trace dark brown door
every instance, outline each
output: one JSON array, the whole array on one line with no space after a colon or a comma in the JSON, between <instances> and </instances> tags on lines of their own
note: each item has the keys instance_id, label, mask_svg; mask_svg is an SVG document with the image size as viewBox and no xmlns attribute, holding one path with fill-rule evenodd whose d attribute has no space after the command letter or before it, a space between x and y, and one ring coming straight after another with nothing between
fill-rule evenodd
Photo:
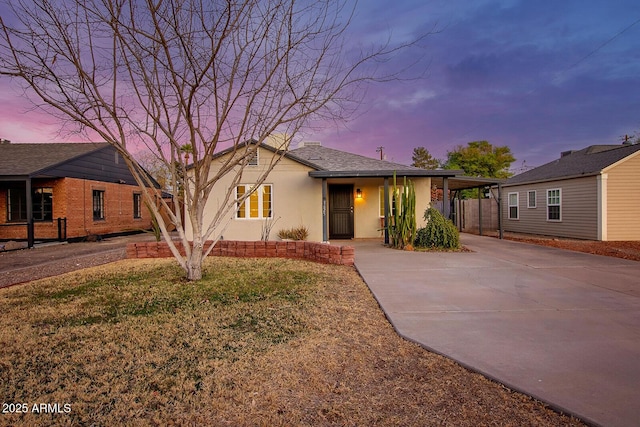
<instances>
[{"instance_id":1,"label":"dark brown door","mask_svg":"<svg viewBox=\"0 0 640 427\"><path fill-rule=\"evenodd\" d=\"M329 239L350 239L354 237L354 216L353 193L353 185L334 184L328 186L329 198Z\"/></svg>"}]
</instances>

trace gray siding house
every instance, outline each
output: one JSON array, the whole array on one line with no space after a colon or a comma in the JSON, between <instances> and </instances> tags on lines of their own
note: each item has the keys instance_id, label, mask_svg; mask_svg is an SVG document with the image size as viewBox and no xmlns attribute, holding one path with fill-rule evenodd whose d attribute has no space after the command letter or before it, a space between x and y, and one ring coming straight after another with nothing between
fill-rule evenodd
<instances>
[{"instance_id":1,"label":"gray siding house","mask_svg":"<svg viewBox=\"0 0 640 427\"><path fill-rule=\"evenodd\" d=\"M640 145L594 145L580 150L563 152L559 159L510 178L503 186L503 222L505 231L512 232L582 239L607 241L640 240L640 192L638 186L640 182Z\"/></svg>"}]
</instances>

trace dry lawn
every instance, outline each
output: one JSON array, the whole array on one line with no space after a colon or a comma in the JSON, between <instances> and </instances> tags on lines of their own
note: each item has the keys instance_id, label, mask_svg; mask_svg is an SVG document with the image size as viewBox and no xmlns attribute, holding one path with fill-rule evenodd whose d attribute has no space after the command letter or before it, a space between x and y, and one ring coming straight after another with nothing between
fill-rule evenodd
<instances>
[{"instance_id":1,"label":"dry lawn","mask_svg":"<svg viewBox=\"0 0 640 427\"><path fill-rule=\"evenodd\" d=\"M0 414L0 425L217 425L221 426L334 425L444 425L467 426L490 425L580 425L579 421L555 413L537 401L503 387L397 336L354 269L288 260L208 258L204 279L198 284L183 282L180 271L168 260L128 260L0 290L0 394L4 403L27 403L28 414ZM33 413L33 404L58 404L58 413Z\"/></svg>"}]
</instances>

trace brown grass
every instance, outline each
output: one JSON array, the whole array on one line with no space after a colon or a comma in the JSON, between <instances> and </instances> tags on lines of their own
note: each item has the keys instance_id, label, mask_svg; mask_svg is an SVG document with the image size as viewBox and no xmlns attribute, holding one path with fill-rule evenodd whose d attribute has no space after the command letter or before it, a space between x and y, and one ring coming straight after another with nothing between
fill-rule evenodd
<instances>
[{"instance_id":1,"label":"brown grass","mask_svg":"<svg viewBox=\"0 0 640 427\"><path fill-rule=\"evenodd\" d=\"M5 403L48 404L71 404L70 413L46 414L0 414L1 425L234 425L270 426L285 425L580 425L576 420L555 413L542 404L470 372L451 361L401 339L395 333L354 269L289 260L208 258L203 281L197 284L183 282L180 271L168 260L127 260L0 291L0 393Z\"/></svg>"}]
</instances>

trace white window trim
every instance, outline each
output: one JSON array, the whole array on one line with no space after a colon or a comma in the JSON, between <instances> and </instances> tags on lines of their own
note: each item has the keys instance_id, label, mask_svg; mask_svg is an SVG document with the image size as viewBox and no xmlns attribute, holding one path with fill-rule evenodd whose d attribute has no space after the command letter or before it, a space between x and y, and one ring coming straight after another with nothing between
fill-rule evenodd
<instances>
[{"instance_id":1,"label":"white window trim","mask_svg":"<svg viewBox=\"0 0 640 427\"><path fill-rule=\"evenodd\" d=\"M250 205L249 200L250 196L247 196L242 203L238 203L238 207L235 214L234 219L242 221L249 220L258 220L273 219L274 203L273 184L260 184L255 191L258 195L258 217L250 218ZM263 216L263 193L262 189L267 186L271 188L270 193L271 199L271 203L270 216L268 217ZM245 186L245 194L251 190L254 184L241 184L236 185L236 200L238 197L237 188L241 186ZM243 202L244 204L245 217L238 217L238 213Z\"/></svg>"},{"instance_id":2,"label":"white window trim","mask_svg":"<svg viewBox=\"0 0 640 427\"><path fill-rule=\"evenodd\" d=\"M508 208L507 215L508 219L513 220L519 220L519 192L510 192L507 197L508 203ZM516 195L516 204L514 205L511 204L511 195L515 195L514 194ZM516 207L516 217L512 217L511 214L511 209L512 207Z\"/></svg>"},{"instance_id":3,"label":"white window trim","mask_svg":"<svg viewBox=\"0 0 640 427\"><path fill-rule=\"evenodd\" d=\"M529 190L527 193L527 208L529 209L533 209L537 208L537 191L535 190ZM529 203L531 202L531 193L533 193L534 197L534 202L533 204Z\"/></svg>"},{"instance_id":4,"label":"white window trim","mask_svg":"<svg viewBox=\"0 0 640 427\"><path fill-rule=\"evenodd\" d=\"M546 213L546 218L547 222L561 222L562 220L562 189L560 188L554 188L550 189L546 189L546 205L547 206ZM551 206L558 206L559 208L559 218L557 219L550 219L549 216L549 207ZM549 193L552 191L558 191L558 204L549 204Z\"/></svg>"}]
</instances>

